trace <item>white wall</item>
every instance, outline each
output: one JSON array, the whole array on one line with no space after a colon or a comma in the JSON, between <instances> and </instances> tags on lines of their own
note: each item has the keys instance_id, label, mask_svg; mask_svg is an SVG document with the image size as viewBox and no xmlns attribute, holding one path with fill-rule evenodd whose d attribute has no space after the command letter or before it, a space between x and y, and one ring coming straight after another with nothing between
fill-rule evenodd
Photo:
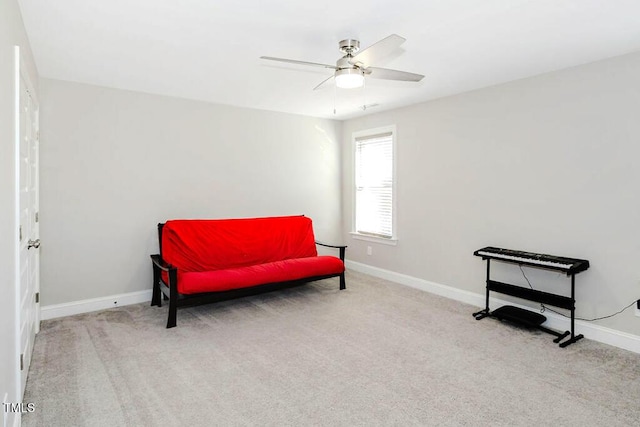
<instances>
[{"instance_id":1,"label":"white wall","mask_svg":"<svg viewBox=\"0 0 640 427\"><path fill-rule=\"evenodd\" d=\"M304 214L313 219L317 238L333 241L341 237L340 148L341 122L225 106L59 81L43 79L41 85L41 290L43 306L143 290L151 288L151 265L148 254L157 253L157 223L174 218L214 218Z\"/></svg>"},{"instance_id":2,"label":"white wall","mask_svg":"<svg viewBox=\"0 0 640 427\"><path fill-rule=\"evenodd\" d=\"M7 393L9 402L20 402L18 378L19 360L15 339L16 329L16 309L15 271L16 249L15 234L18 227L15 217L16 201L14 189L15 181L14 119L14 46L19 45L28 72L33 83L37 85L37 71L32 58L29 44L16 0L0 1L0 296L0 401ZM8 414L9 425L13 425L15 414Z\"/></svg>"},{"instance_id":3,"label":"white wall","mask_svg":"<svg viewBox=\"0 0 640 427\"><path fill-rule=\"evenodd\" d=\"M347 233L348 259L480 294L484 292L485 263L471 253L487 245L590 259L591 269L577 276L577 314L584 317L598 317L614 312L640 297L640 200L638 196L640 147L640 54L633 54L348 121L343 124L343 196L345 232L350 231L352 214L352 154L349 141L353 132L393 124L397 125L397 195L398 245L394 247L354 240ZM534 287L560 293L569 292L570 281L558 274L525 269ZM601 325L640 336L640 320L630 309L615 318L599 321ZM519 269L495 264L496 279L527 285ZM372 246L373 255L366 255L366 246Z\"/></svg>"}]
</instances>

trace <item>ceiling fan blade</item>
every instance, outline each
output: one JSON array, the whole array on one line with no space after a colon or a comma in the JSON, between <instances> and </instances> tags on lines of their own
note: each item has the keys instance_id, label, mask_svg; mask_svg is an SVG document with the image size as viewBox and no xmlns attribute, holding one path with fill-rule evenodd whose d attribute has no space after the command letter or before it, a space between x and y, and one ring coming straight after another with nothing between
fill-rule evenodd
<instances>
[{"instance_id":1,"label":"ceiling fan blade","mask_svg":"<svg viewBox=\"0 0 640 427\"><path fill-rule=\"evenodd\" d=\"M406 39L396 34L392 34L356 54L348 61L353 65L357 64L360 66L366 68L371 64L379 60L392 52L400 46Z\"/></svg>"},{"instance_id":2,"label":"ceiling fan blade","mask_svg":"<svg viewBox=\"0 0 640 427\"><path fill-rule=\"evenodd\" d=\"M295 60L274 57L262 56L260 58L262 59L281 62L297 64L300 65L313 66L332 69L337 71L337 67L333 65L323 64L311 62Z\"/></svg>"},{"instance_id":3,"label":"ceiling fan blade","mask_svg":"<svg viewBox=\"0 0 640 427\"><path fill-rule=\"evenodd\" d=\"M318 89L335 76L331 75L326 79L324 80L315 87L314 88L313 90L317 90Z\"/></svg>"},{"instance_id":4,"label":"ceiling fan blade","mask_svg":"<svg viewBox=\"0 0 640 427\"><path fill-rule=\"evenodd\" d=\"M370 77L373 78L392 80L405 81L418 82L424 78L424 75L389 69L374 67L370 67L366 69L366 74L370 73Z\"/></svg>"}]
</instances>

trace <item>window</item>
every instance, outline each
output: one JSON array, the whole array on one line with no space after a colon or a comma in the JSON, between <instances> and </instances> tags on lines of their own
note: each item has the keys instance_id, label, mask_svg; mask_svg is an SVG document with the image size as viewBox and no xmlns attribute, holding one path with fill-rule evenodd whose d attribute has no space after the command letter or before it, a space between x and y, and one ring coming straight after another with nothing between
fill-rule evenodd
<instances>
[{"instance_id":1,"label":"window","mask_svg":"<svg viewBox=\"0 0 640 427\"><path fill-rule=\"evenodd\" d=\"M389 240L395 238L394 221L394 148L395 127L390 127L354 133L355 162L354 166L355 176L355 212L354 231L356 235Z\"/></svg>"}]
</instances>

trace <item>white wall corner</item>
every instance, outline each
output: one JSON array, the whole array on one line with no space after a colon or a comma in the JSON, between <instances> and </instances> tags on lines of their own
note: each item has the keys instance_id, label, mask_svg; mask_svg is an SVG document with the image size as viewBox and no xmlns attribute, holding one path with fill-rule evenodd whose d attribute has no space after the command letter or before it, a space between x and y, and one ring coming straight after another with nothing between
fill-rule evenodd
<instances>
[{"instance_id":1,"label":"white wall corner","mask_svg":"<svg viewBox=\"0 0 640 427\"><path fill-rule=\"evenodd\" d=\"M346 268L359 272L438 295L472 305L481 308L485 303L485 294L480 294L437 283L353 261L345 260ZM640 336L631 334L582 321L575 321L576 333L582 333L586 338L634 352L640 354ZM546 327L562 331L570 329L570 320L560 315L550 312L544 312L547 318ZM495 306L506 305L512 305L529 310L532 308L496 298L490 296L490 303Z\"/></svg>"},{"instance_id":2,"label":"white wall corner","mask_svg":"<svg viewBox=\"0 0 640 427\"><path fill-rule=\"evenodd\" d=\"M146 302L151 302L152 290L147 290L96 298L77 301L67 303L44 306L41 309L41 319L45 320L79 314L122 306Z\"/></svg>"}]
</instances>

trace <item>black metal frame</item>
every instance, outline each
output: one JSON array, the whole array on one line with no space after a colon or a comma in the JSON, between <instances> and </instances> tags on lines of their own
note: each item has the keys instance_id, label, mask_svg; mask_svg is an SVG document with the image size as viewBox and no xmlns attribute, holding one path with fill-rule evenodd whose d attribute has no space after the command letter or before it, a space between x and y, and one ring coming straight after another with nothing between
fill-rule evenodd
<instances>
[{"instance_id":1,"label":"black metal frame","mask_svg":"<svg viewBox=\"0 0 640 427\"><path fill-rule=\"evenodd\" d=\"M340 290L346 289L345 272L338 274L315 276L297 280L263 284L246 288L223 291L192 294L179 294L177 286L177 268L165 262L160 254L150 255L152 261L153 273L153 289L151 306L162 307L162 299L169 300L169 308L167 328L171 328L177 326L177 307L191 306L223 301L272 291L301 285L309 282L336 277L340 277ZM322 246L339 249L339 256L344 264L347 246L325 244L317 241L315 243ZM165 223L158 223L159 250L162 254L162 230ZM161 271L165 271L168 275L168 284L162 280Z\"/></svg>"},{"instance_id":2,"label":"black metal frame","mask_svg":"<svg viewBox=\"0 0 640 427\"><path fill-rule=\"evenodd\" d=\"M472 314L478 321L486 317L494 317L489 307L489 295L491 291L512 296L539 303L570 310L570 319L571 331L558 332L542 326L537 326L537 328L556 337L553 341L563 348L583 338L583 334L575 335L575 274L576 274L589 268L589 261L583 260L564 258L566 260L576 261L575 267L569 269L565 269L541 265L529 262L501 259L478 254L477 251L473 254L482 257L482 259L487 261L486 276L486 291L485 308ZM490 279L490 263L491 259L497 261L529 266L539 268L565 272L571 279L571 293L570 297L527 288L496 281ZM561 342L566 336L571 336L568 340Z\"/></svg>"}]
</instances>

